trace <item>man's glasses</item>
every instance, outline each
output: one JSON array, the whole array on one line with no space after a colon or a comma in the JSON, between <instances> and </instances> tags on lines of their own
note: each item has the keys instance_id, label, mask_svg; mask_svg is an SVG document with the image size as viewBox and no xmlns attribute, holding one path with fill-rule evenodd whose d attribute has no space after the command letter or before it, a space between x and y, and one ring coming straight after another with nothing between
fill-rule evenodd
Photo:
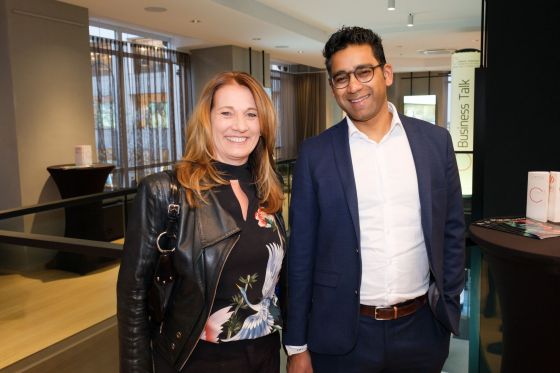
<instances>
[{"instance_id":1,"label":"man's glasses","mask_svg":"<svg viewBox=\"0 0 560 373\"><path fill-rule=\"evenodd\" d=\"M339 89L345 88L349 85L350 81L350 74L353 74L358 81L362 83L367 83L373 79L374 75L375 68L384 66L384 64L382 63L374 66L372 65L358 66L354 71L348 72L342 72L338 73L330 79L332 84L334 88Z\"/></svg>"}]
</instances>

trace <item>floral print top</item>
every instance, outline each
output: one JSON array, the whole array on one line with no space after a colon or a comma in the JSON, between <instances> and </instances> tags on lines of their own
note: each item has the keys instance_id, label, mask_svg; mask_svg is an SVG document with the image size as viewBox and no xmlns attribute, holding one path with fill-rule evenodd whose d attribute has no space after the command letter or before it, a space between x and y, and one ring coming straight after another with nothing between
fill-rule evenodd
<instances>
[{"instance_id":1,"label":"floral print top","mask_svg":"<svg viewBox=\"0 0 560 373\"><path fill-rule=\"evenodd\" d=\"M284 252L284 244L274 215L265 213L259 205L255 186L252 182L251 172L248 165L234 166L216 162L215 166L226 180L237 180L248 201L248 210L244 221L240 203L230 185L221 186L217 188L218 199L223 208L232 215L241 229L240 237L227 259L221 275L212 309L204 330L200 338L205 341L218 343L263 337L280 329L282 325L279 304L275 291L279 276Z\"/></svg>"}]
</instances>

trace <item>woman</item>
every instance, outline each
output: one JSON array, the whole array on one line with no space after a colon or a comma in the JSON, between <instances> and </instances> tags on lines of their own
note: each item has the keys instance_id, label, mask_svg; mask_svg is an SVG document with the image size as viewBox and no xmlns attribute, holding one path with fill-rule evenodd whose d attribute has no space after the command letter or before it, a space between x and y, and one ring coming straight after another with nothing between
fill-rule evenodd
<instances>
[{"instance_id":1,"label":"woman","mask_svg":"<svg viewBox=\"0 0 560 373\"><path fill-rule=\"evenodd\" d=\"M279 332L281 321L278 301L275 292L285 248L285 232L281 215L282 191L280 182L274 168L273 151L275 144L276 118L270 99L258 82L248 74L239 72L225 72L217 75L206 86L188 124L186 153L175 169L181 188L179 229L173 263L178 275L169 308L162 324L154 326L147 315L146 294L151 284L158 253L155 244L158 234L165 229L171 177L168 173L158 173L144 178L138 188L127 230L117 289L121 371L128 372L275 372L279 371Z\"/></svg>"}]
</instances>

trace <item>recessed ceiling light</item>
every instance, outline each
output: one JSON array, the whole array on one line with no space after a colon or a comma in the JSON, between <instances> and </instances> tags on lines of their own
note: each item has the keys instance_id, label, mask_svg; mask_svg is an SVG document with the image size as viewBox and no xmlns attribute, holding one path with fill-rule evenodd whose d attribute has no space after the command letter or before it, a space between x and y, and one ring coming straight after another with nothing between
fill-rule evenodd
<instances>
[{"instance_id":1,"label":"recessed ceiling light","mask_svg":"<svg viewBox=\"0 0 560 373\"><path fill-rule=\"evenodd\" d=\"M150 12L159 13L168 11L166 10L168 9L164 7L154 6L149 6L144 8L145 11Z\"/></svg>"},{"instance_id":2,"label":"recessed ceiling light","mask_svg":"<svg viewBox=\"0 0 560 373\"><path fill-rule=\"evenodd\" d=\"M276 46L275 47L275 48L282 49L289 48L289 46L285 45L278 45Z\"/></svg>"},{"instance_id":3,"label":"recessed ceiling light","mask_svg":"<svg viewBox=\"0 0 560 373\"><path fill-rule=\"evenodd\" d=\"M255 37L251 39L254 41L259 41L262 39L259 37Z\"/></svg>"},{"instance_id":4,"label":"recessed ceiling light","mask_svg":"<svg viewBox=\"0 0 560 373\"><path fill-rule=\"evenodd\" d=\"M302 54L305 52L302 50L298 50L297 52L298 54Z\"/></svg>"},{"instance_id":5,"label":"recessed ceiling light","mask_svg":"<svg viewBox=\"0 0 560 373\"><path fill-rule=\"evenodd\" d=\"M191 18L190 23L196 24L201 23L201 20L199 19L192 19Z\"/></svg>"}]
</instances>

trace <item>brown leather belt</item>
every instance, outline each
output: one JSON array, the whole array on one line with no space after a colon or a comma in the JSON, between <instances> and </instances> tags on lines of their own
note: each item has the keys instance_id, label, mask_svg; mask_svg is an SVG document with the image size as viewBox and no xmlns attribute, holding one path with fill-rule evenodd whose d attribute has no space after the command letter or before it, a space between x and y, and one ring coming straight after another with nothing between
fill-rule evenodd
<instances>
[{"instance_id":1,"label":"brown leather belt","mask_svg":"<svg viewBox=\"0 0 560 373\"><path fill-rule=\"evenodd\" d=\"M392 320L413 314L415 312L425 304L427 300L427 295L425 294L413 299L387 307L379 307L360 304L360 314L366 316L371 317L377 320Z\"/></svg>"}]
</instances>

